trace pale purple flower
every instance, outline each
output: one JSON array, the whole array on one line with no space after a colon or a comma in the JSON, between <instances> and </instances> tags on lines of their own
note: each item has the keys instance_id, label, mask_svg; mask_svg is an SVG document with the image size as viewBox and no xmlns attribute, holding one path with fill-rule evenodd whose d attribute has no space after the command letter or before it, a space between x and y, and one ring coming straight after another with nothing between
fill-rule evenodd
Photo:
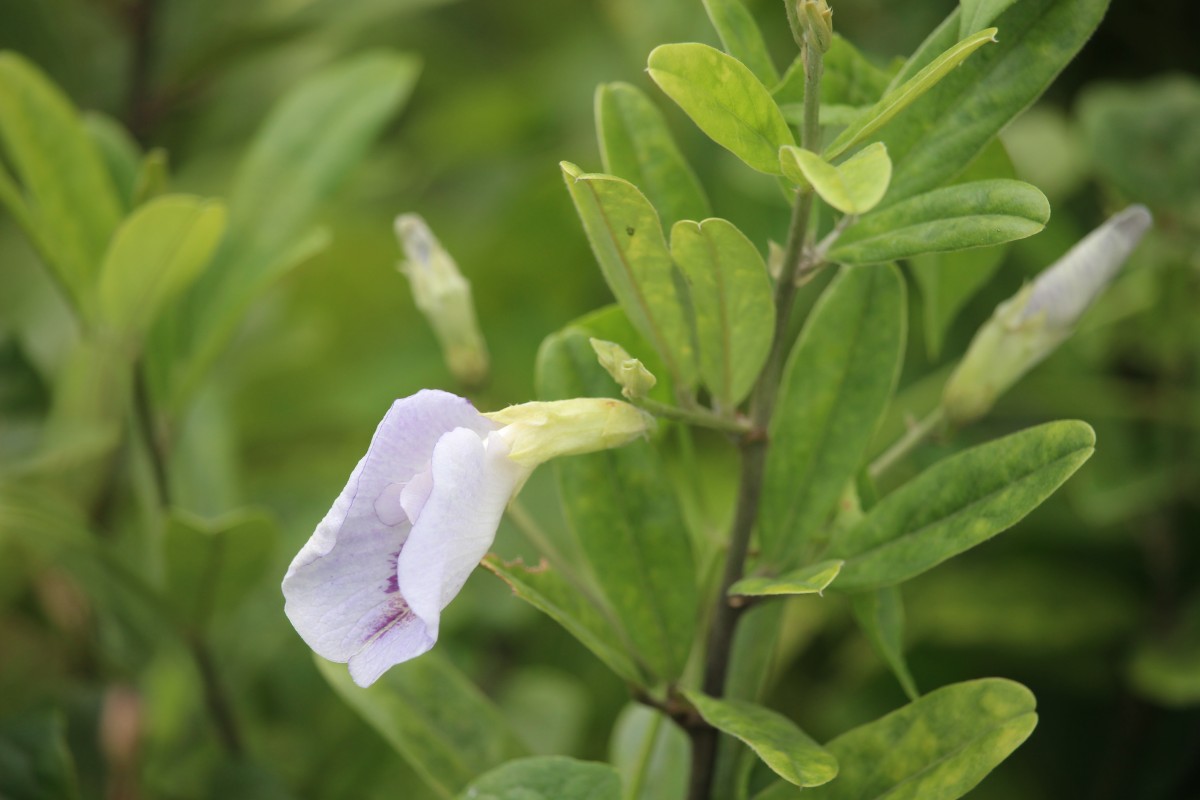
<instances>
[{"instance_id":1,"label":"pale purple flower","mask_svg":"<svg viewBox=\"0 0 1200 800\"><path fill-rule=\"evenodd\" d=\"M334 662L347 662L354 682L367 687L392 666L427 652L437 640L441 612L461 589L469 575L490 548L505 507L536 465L552 457L617 446L645 433L652 423L644 413L620 401L589 398L514 406L485 417L462 397L435 390L425 390L393 403L342 492L290 566L282 584L287 616L306 643L319 655Z\"/></svg>"}]
</instances>

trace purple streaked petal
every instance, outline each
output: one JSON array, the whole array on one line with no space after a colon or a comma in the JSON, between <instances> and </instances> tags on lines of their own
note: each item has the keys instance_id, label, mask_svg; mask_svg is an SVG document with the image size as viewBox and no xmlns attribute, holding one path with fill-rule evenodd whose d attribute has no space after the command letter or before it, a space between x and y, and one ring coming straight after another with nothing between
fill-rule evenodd
<instances>
[{"instance_id":1,"label":"purple streaked petal","mask_svg":"<svg viewBox=\"0 0 1200 800\"><path fill-rule=\"evenodd\" d=\"M489 435L485 443L471 431L455 430L443 436L435 448L432 461L433 487L398 561L399 586L410 608L432 637L436 638L441 612L460 591L468 576L491 547L502 514L513 493L528 475L528 469L508 459L508 446L499 435Z\"/></svg>"},{"instance_id":2,"label":"purple streaked petal","mask_svg":"<svg viewBox=\"0 0 1200 800\"><path fill-rule=\"evenodd\" d=\"M428 390L395 402L377 429L367 453L351 475L347 485L291 565L283 582L286 613L300 635L316 653L331 660L345 662L366 648L371 650L363 660L362 675L373 673L374 654L397 652L402 643L412 651L410 657L428 649L419 619L415 618L399 593L396 579L397 559L413 529L402 503L403 485L427 469L439 439L450 430L464 430L478 440L498 426L480 415L465 399L443 392ZM386 507L382 515L375 508L386 491L400 506L398 517Z\"/></svg>"}]
</instances>

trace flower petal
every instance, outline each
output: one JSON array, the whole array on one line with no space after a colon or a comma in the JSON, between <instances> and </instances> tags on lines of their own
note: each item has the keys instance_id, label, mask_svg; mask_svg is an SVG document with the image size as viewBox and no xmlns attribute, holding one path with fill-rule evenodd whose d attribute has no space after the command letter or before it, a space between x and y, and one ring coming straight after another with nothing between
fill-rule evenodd
<instances>
[{"instance_id":1,"label":"flower petal","mask_svg":"<svg viewBox=\"0 0 1200 800\"><path fill-rule=\"evenodd\" d=\"M441 612L460 591L468 576L491 547L502 514L512 495L528 475L530 471L509 459L507 443L497 434L489 435L485 441L470 430L456 430L444 435L435 448L432 461L433 487L398 561L399 586L412 612L421 620L430 636L436 638Z\"/></svg>"},{"instance_id":2,"label":"flower petal","mask_svg":"<svg viewBox=\"0 0 1200 800\"><path fill-rule=\"evenodd\" d=\"M440 391L424 391L395 402L377 429L367 453L355 469L341 495L293 561L283 582L285 611L298 633L315 652L329 660L345 662L368 647L355 671L365 676L377 675L373 653L396 662L402 651L413 657L430 648L437 633L428 634L397 589L397 558L412 530L406 514L377 513L375 504L391 484L405 484L427 468L438 440L449 431L464 428L476 439L497 428L462 398Z\"/></svg>"}]
</instances>

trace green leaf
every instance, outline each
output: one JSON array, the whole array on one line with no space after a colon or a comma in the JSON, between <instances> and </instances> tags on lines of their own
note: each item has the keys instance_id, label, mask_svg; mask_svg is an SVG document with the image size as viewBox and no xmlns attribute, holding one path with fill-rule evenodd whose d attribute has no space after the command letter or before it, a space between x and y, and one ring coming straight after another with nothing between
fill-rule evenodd
<instances>
[{"instance_id":1,"label":"green leaf","mask_svg":"<svg viewBox=\"0 0 1200 800\"><path fill-rule=\"evenodd\" d=\"M775 309L771 283L764 260L749 239L731 223L722 219L712 218L702 222L680 221L671 230L671 255L687 280L695 319L701 376L722 409L731 410L749 393L769 353L775 326Z\"/></svg>"},{"instance_id":2,"label":"green leaf","mask_svg":"<svg viewBox=\"0 0 1200 800\"><path fill-rule=\"evenodd\" d=\"M822 107L835 106L857 107L875 103L885 92L891 79L889 74L875 66L848 41L835 32L830 50L824 54L820 96ZM800 53L794 60L777 86L772 89L773 98L782 106L802 106L805 94L804 58Z\"/></svg>"},{"instance_id":3,"label":"green leaf","mask_svg":"<svg viewBox=\"0 0 1200 800\"><path fill-rule=\"evenodd\" d=\"M835 580L841 569L843 561L829 560L810 565L777 577L753 576L738 581L730 587L728 594L732 596L764 596L820 594Z\"/></svg>"},{"instance_id":4,"label":"green leaf","mask_svg":"<svg viewBox=\"0 0 1200 800\"><path fill-rule=\"evenodd\" d=\"M14 52L0 53L0 139L24 191L24 201L32 239L77 308L89 319L93 301L94 285L104 251L122 215L118 195L101 154L92 143L78 113L66 96L35 66ZM11 195L11 189L4 188L5 199Z\"/></svg>"},{"instance_id":5,"label":"green leaf","mask_svg":"<svg viewBox=\"0 0 1200 800\"><path fill-rule=\"evenodd\" d=\"M999 43L984 49L959 67L911 107L910 111L892 121L878 135L887 145L896 170L884 206L940 186L964 169L1003 127L1038 98L1094 32L1109 5L1109 0L1020 0L995 21L1001 32ZM896 80L906 80L958 40L960 14L956 10L925 42L904 66Z\"/></svg>"},{"instance_id":6,"label":"green leaf","mask_svg":"<svg viewBox=\"0 0 1200 800\"><path fill-rule=\"evenodd\" d=\"M963 39L987 27L1018 0L960 0L960 17L959 38Z\"/></svg>"},{"instance_id":7,"label":"green leaf","mask_svg":"<svg viewBox=\"0 0 1200 800\"><path fill-rule=\"evenodd\" d=\"M407 98L420 68L415 58L388 52L373 52L333 65L299 83L272 108L239 166L229 200L229 233L213 264L171 316L172 324L158 333L166 341L177 338L179 348L166 347L185 370L174 379L172 400L175 405L197 388L201 376L230 339L249 304L278 277L315 251L315 243L325 241L308 228L319 207L335 190Z\"/></svg>"},{"instance_id":8,"label":"green leaf","mask_svg":"<svg viewBox=\"0 0 1200 800\"><path fill-rule=\"evenodd\" d=\"M613 728L609 749L609 760L620 776L625 787L624 800L676 800L684 797L687 788L690 748L687 734L661 712L638 703L630 703L619 714Z\"/></svg>"},{"instance_id":9,"label":"green leaf","mask_svg":"<svg viewBox=\"0 0 1200 800\"><path fill-rule=\"evenodd\" d=\"M753 703L736 700L719 700L695 691L684 690L684 694L706 721L715 728L744 742L775 772L790 783L800 787L815 787L833 780L839 771L838 761L786 717Z\"/></svg>"},{"instance_id":10,"label":"green leaf","mask_svg":"<svg viewBox=\"0 0 1200 800\"><path fill-rule=\"evenodd\" d=\"M620 779L616 772L606 764L579 761L561 756L544 756L517 760L490 771L476 780L459 796L459 800L621 800Z\"/></svg>"},{"instance_id":11,"label":"green leaf","mask_svg":"<svg viewBox=\"0 0 1200 800\"><path fill-rule=\"evenodd\" d=\"M138 336L148 331L162 309L194 281L209 262L225 229L225 208L219 203L185 195L174 195L158 198L135 210L119 227L105 256L100 275L99 292L101 316L110 325L122 332Z\"/></svg>"},{"instance_id":12,"label":"green leaf","mask_svg":"<svg viewBox=\"0 0 1200 800\"><path fill-rule=\"evenodd\" d=\"M73 761L66 742L64 721L59 714L42 714L6 721L0 728L0 796L7 800L75 800L80 797Z\"/></svg>"},{"instance_id":13,"label":"green leaf","mask_svg":"<svg viewBox=\"0 0 1200 800\"><path fill-rule=\"evenodd\" d=\"M779 76L761 33L751 13L742 0L702 0L706 11L717 33L726 52L746 65L765 86L774 86L779 80Z\"/></svg>"},{"instance_id":14,"label":"green leaf","mask_svg":"<svg viewBox=\"0 0 1200 800\"><path fill-rule=\"evenodd\" d=\"M87 134L96 150L102 157L125 212L133 208L134 189L140 162L142 158L141 149L128 132L118 121L104 114L96 112L86 112L82 119Z\"/></svg>"},{"instance_id":15,"label":"green leaf","mask_svg":"<svg viewBox=\"0 0 1200 800\"><path fill-rule=\"evenodd\" d=\"M689 387L695 384L696 368L690 329L675 278L675 270L655 210L636 187L622 179L600 174L586 174L573 164L562 162L563 175L605 279L617 300L635 327L657 350L677 387Z\"/></svg>"},{"instance_id":16,"label":"green leaf","mask_svg":"<svg viewBox=\"0 0 1200 800\"><path fill-rule=\"evenodd\" d=\"M760 517L759 533L765 564L784 568L819 550L818 531L828 517L844 487L856 473L895 386L901 365L906 331L906 306L903 280L895 266L875 268L843 268L817 302L785 366L777 407L771 425Z\"/></svg>"},{"instance_id":17,"label":"green leaf","mask_svg":"<svg viewBox=\"0 0 1200 800\"><path fill-rule=\"evenodd\" d=\"M660 45L648 57L649 75L712 140L726 148L752 168L768 174L780 174L778 151L781 146L795 143L789 126L766 88L750 69L735 58L701 43Z\"/></svg>"},{"instance_id":18,"label":"green leaf","mask_svg":"<svg viewBox=\"0 0 1200 800\"><path fill-rule=\"evenodd\" d=\"M651 444L639 441L619 449L554 461L564 511L600 585L642 662L657 679L673 680L681 674L691 648L698 604L692 549L687 527L663 464ZM537 367L538 396L543 400L612 395L614 388L611 379L597 363L585 332L570 328L546 339L539 353Z\"/></svg>"},{"instance_id":19,"label":"green leaf","mask_svg":"<svg viewBox=\"0 0 1200 800\"><path fill-rule=\"evenodd\" d=\"M586 647L617 675L631 684L640 685L644 680L627 654L627 646L619 637L602 610L588 600L578 587L572 586L550 566L544 563L531 568L519 562L508 563L489 555L481 564L511 587L515 595L551 617Z\"/></svg>"},{"instance_id":20,"label":"green leaf","mask_svg":"<svg viewBox=\"0 0 1200 800\"><path fill-rule=\"evenodd\" d=\"M874 649L892 671L910 700L917 700L919 693L904 656L904 637L905 621L903 599L898 587L888 587L879 590L852 595L852 609L856 620Z\"/></svg>"},{"instance_id":21,"label":"green leaf","mask_svg":"<svg viewBox=\"0 0 1200 800\"><path fill-rule=\"evenodd\" d=\"M526 754L526 748L517 740L498 710L476 687L436 650L392 668L368 689L360 688L353 683L345 666L314 657L319 672L342 699L401 755L421 778L442 797L449 798L462 790L480 773Z\"/></svg>"},{"instance_id":22,"label":"green leaf","mask_svg":"<svg viewBox=\"0 0 1200 800\"><path fill-rule=\"evenodd\" d=\"M263 513L239 512L214 521L209 521L175 510L168 519L164 534L165 590L183 621L201 629L215 616L232 612L257 585L271 566L278 540L278 527L271 517Z\"/></svg>"},{"instance_id":23,"label":"green leaf","mask_svg":"<svg viewBox=\"0 0 1200 800\"><path fill-rule=\"evenodd\" d=\"M132 202L135 208L166 193L170 182L169 171L169 161L167 152L160 148L155 148L146 154L139 165L135 183Z\"/></svg>"},{"instance_id":24,"label":"green leaf","mask_svg":"<svg viewBox=\"0 0 1200 800\"><path fill-rule=\"evenodd\" d=\"M788 800L797 796L810 800L955 800L967 794L1030 735L1037 722L1036 701L1031 692L1020 684L1002 679L990 678L945 686L879 719L852 730L830 741L827 746L842 767L838 780L798 796L793 788L781 783L759 795L755 800Z\"/></svg>"},{"instance_id":25,"label":"green leaf","mask_svg":"<svg viewBox=\"0 0 1200 800\"><path fill-rule=\"evenodd\" d=\"M866 139L931 89L984 44L995 41L996 28L989 28L956 43L912 77L888 92L873 106L865 111L827 147L823 154L827 160L833 160Z\"/></svg>"},{"instance_id":26,"label":"green leaf","mask_svg":"<svg viewBox=\"0 0 1200 800\"><path fill-rule=\"evenodd\" d=\"M595 113L598 138L605 172L629 181L643 192L660 214L663 225L668 227L680 219L701 219L710 215L710 206L699 181L674 142L663 115L644 93L628 83L609 83L598 86L595 97Z\"/></svg>"},{"instance_id":27,"label":"green leaf","mask_svg":"<svg viewBox=\"0 0 1200 800\"><path fill-rule=\"evenodd\" d=\"M956 185L935 190L878 210L851 225L838 240L829 255L831 260L848 264L872 264L930 253L989 246L1028 237L1042 230L1050 215L1049 203L1038 189L1021 181L993 180Z\"/></svg>"},{"instance_id":28,"label":"green leaf","mask_svg":"<svg viewBox=\"0 0 1200 800\"><path fill-rule=\"evenodd\" d=\"M839 535L827 555L847 560L835 588L841 591L867 590L898 584L986 540L1017 523L1040 504L1087 460L1094 450L1095 434L1087 424L1076 421L1061 421L1038 426L968 450L938 462L876 504L859 524Z\"/></svg>"},{"instance_id":29,"label":"green leaf","mask_svg":"<svg viewBox=\"0 0 1200 800\"><path fill-rule=\"evenodd\" d=\"M876 206L884 196L891 176L892 166L883 143L875 143L865 148L836 167L810 151L795 147L783 147L780 152L781 167L785 176L799 187L812 185L817 194L831 206L846 214L864 214Z\"/></svg>"}]
</instances>

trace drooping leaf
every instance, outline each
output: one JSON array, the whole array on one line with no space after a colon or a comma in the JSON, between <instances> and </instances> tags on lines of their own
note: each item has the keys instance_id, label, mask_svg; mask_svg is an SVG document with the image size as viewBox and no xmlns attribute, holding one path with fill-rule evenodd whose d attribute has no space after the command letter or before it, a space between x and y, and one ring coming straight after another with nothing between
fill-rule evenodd
<instances>
[{"instance_id":1,"label":"drooping leaf","mask_svg":"<svg viewBox=\"0 0 1200 800\"><path fill-rule=\"evenodd\" d=\"M675 278L675 271L656 212L641 192L627 181L607 175L584 173L574 165L562 162L564 178L605 279L617 300L635 327L655 348L664 361L671 377L678 387L690 387L695 383L696 367L690 330Z\"/></svg>"},{"instance_id":2,"label":"drooping leaf","mask_svg":"<svg viewBox=\"0 0 1200 800\"><path fill-rule=\"evenodd\" d=\"M828 560L797 569L777 577L753 576L738 581L729 588L729 595L756 596L769 596L811 594L821 594L836 579L843 563L836 560Z\"/></svg>"},{"instance_id":3,"label":"drooping leaf","mask_svg":"<svg viewBox=\"0 0 1200 800\"><path fill-rule=\"evenodd\" d=\"M438 651L434 651L394 667L372 686L365 689L354 684L345 666L314 657L318 670L340 697L402 756L422 779L443 798L450 798L470 784L480 773L526 754L496 707Z\"/></svg>"},{"instance_id":4,"label":"drooping leaf","mask_svg":"<svg viewBox=\"0 0 1200 800\"><path fill-rule=\"evenodd\" d=\"M857 525L841 533L831 547L828 556L846 559L835 588L841 591L859 591L885 587L902 582L986 540L1015 524L1040 504L1092 455L1096 437L1090 426L1078 421L1059 421L1031 428L943 459L880 501Z\"/></svg>"},{"instance_id":5,"label":"drooping leaf","mask_svg":"<svg viewBox=\"0 0 1200 800\"><path fill-rule=\"evenodd\" d=\"M780 174L778 151L781 146L795 143L789 126L767 89L751 70L735 58L702 43L660 45L649 54L648 63L650 76L712 140L729 150L754 169L769 174Z\"/></svg>"},{"instance_id":6,"label":"drooping leaf","mask_svg":"<svg viewBox=\"0 0 1200 800\"><path fill-rule=\"evenodd\" d=\"M158 337L174 345L163 348L182 372L171 381L173 405L178 405L197 388L200 379L227 343L248 305L282 274L313 253L326 238L309 227L319 207L360 159L409 95L420 67L415 58L388 52L373 52L333 65L299 83L272 108L238 168L229 200L229 232L210 269L169 316L172 324L159 326Z\"/></svg>"},{"instance_id":7,"label":"drooping leaf","mask_svg":"<svg viewBox=\"0 0 1200 800\"><path fill-rule=\"evenodd\" d=\"M864 217L847 229L830 252L830 259L841 263L862 264L878 263L930 253L989 246L1028 237L1042 230L1050 215L1049 203L1041 192L1031 185L1019 181L993 180L956 185L935 190L880 209Z\"/></svg>"},{"instance_id":8,"label":"drooping leaf","mask_svg":"<svg viewBox=\"0 0 1200 800\"><path fill-rule=\"evenodd\" d=\"M883 143L875 143L863 149L836 167L810 151L795 147L783 147L780 152L781 167L786 177L801 187L811 185L819 196L831 206L844 213L858 215L868 212L878 204L885 194L891 174L892 166Z\"/></svg>"},{"instance_id":9,"label":"drooping leaf","mask_svg":"<svg viewBox=\"0 0 1200 800\"><path fill-rule=\"evenodd\" d=\"M513 761L490 771L474 781L458 796L458 800L621 800L620 779L616 772L606 764L579 761L561 756L542 756Z\"/></svg>"},{"instance_id":10,"label":"drooping leaf","mask_svg":"<svg viewBox=\"0 0 1200 800\"><path fill-rule=\"evenodd\" d=\"M609 749L609 759L621 778L625 789L624 800L683 800L687 787L690 750L687 734L659 711L637 703L630 703L618 716L613 728Z\"/></svg>"},{"instance_id":11,"label":"drooping leaf","mask_svg":"<svg viewBox=\"0 0 1200 800\"><path fill-rule=\"evenodd\" d=\"M828 287L811 314L785 366L777 407L771 426L759 526L764 562L779 569L789 567L802 555L818 549L818 532L845 486L858 469L898 378L906 331L904 284L896 267L844 268Z\"/></svg>"},{"instance_id":12,"label":"drooping leaf","mask_svg":"<svg viewBox=\"0 0 1200 800\"><path fill-rule=\"evenodd\" d=\"M87 320L93 304L94 285L104 251L121 217L120 200L102 156L88 136L80 116L67 97L37 67L13 52L0 53L0 139L22 187L28 225L27 232L71 299ZM2 200L11 196L11 188L0 192ZM22 214L14 212L20 222Z\"/></svg>"},{"instance_id":13,"label":"drooping leaf","mask_svg":"<svg viewBox=\"0 0 1200 800\"><path fill-rule=\"evenodd\" d=\"M898 587L889 587L881 589L852 595L852 607L855 618L872 646L892 671L910 700L916 700L919 693L904 656L904 633L905 621L903 599Z\"/></svg>"},{"instance_id":14,"label":"drooping leaf","mask_svg":"<svg viewBox=\"0 0 1200 800\"><path fill-rule=\"evenodd\" d=\"M732 409L749 393L769 353L775 326L775 309L772 289L766 266L753 243L730 222L714 218L702 222L680 221L671 230L671 255L688 282L695 319L701 377L723 409Z\"/></svg>"},{"instance_id":15,"label":"drooping leaf","mask_svg":"<svg viewBox=\"0 0 1200 800\"><path fill-rule=\"evenodd\" d=\"M510 586L515 594L555 620L584 645L618 676L634 685L642 684L644 680L627 654L627 645L622 642L608 619L577 587L572 586L546 563L531 568L519 563L507 563L489 555L481 564Z\"/></svg>"},{"instance_id":16,"label":"drooping leaf","mask_svg":"<svg viewBox=\"0 0 1200 800\"><path fill-rule=\"evenodd\" d=\"M261 513L241 512L210 522L176 511L169 518L164 532L165 592L172 602L180 618L199 629L215 616L232 611L257 585L270 566L278 538L278 529L272 517Z\"/></svg>"},{"instance_id":17,"label":"drooping leaf","mask_svg":"<svg viewBox=\"0 0 1200 800\"><path fill-rule=\"evenodd\" d=\"M123 334L139 336L147 332L163 308L182 293L200 274L211 258L225 229L225 207L219 203L185 195L173 195L156 199L137 209L118 228L104 259L99 278L99 295L101 318Z\"/></svg>"},{"instance_id":18,"label":"drooping leaf","mask_svg":"<svg viewBox=\"0 0 1200 800\"><path fill-rule=\"evenodd\" d=\"M836 758L814 741L789 719L764 707L745 701L716 699L695 691L683 691L685 695L704 719L710 725L744 742L774 771L791 784L800 787L815 787L829 782L838 775L839 765Z\"/></svg>"},{"instance_id":19,"label":"drooping leaf","mask_svg":"<svg viewBox=\"0 0 1200 800\"><path fill-rule=\"evenodd\" d=\"M668 228L680 219L702 219L710 215L710 205L701 185L672 138L663 115L649 98L637 88L627 83L609 83L598 86L595 97L595 112L597 132L605 172L628 181L641 190L661 216L663 226Z\"/></svg>"},{"instance_id":20,"label":"drooping leaf","mask_svg":"<svg viewBox=\"0 0 1200 800\"><path fill-rule=\"evenodd\" d=\"M949 685L928 694L879 719L852 730L830 741L827 747L842 767L837 780L798 795L793 787L780 783L757 796L756 800L880 800L956 800L969 792L1028 737L1037 723L1036 702L1031 692L1019 684L1007 680L991 678Z\"/></svg>"},{"instance_id":21,"label":"drooping leaf","mask_svg":"<svg viewBox=\"0 0 1200 800\"><path fill-rule=\"evenodd\" d=\"M996 28L989 28L956 43L910 78L895 88L888 91L875 105L861 113L822 153L826 159L832 161L869 137L928 92L940 81L986 43L995 41Z\"/></svg>"},{"instance_id":22,"label":"drooping leaf","mask_svg":"<svg viewBox=\"0 0 1200 800\"><path fill-rule=\"evenodd\" d=\"M655 449L647 442L638 442L613 450L558 460L554 463L565 513L601 587L621 623L640 660L655 678L669 680L679 677L691 647L698 601L690 538L671 485ZM537 367L538 396L544 400L613 395L613 382L596 361L585 332L569 329L546 339L539 353Z\"/></svg>"},{"instance_id":23,"label":"drooping leaf","mask_svg":"<svg viewBox=\"0 0 1200 800\"><path fill-rule=\"evenodd\" d=\"M742 0L702 0L708 16L719 36L723 47L726 52L746 65L765 86L773 86L779 81L779 75L753 16Z\"/></svg>"},{"instance_id":24,"label":"drooping leaf","mask_svg":"<svg viewBox=\"0 0 1200 800\"><path fill-rule=\"evenodd\" d=\"M887 145L896 170L884 206L940 186L963 170L1003 127L1038 98L1094 32L1109 4L1109 0L1020 0L995 20L1000 40L977 53L878 133ZM898 82L907 80L959 40L960 15L957 9L917 50L894 79Z\"/></svg>"},{"instance_id":25,"label":"drooping leaf","mask_svg":"<svg viewBox=\"0 0 1200 800\"><path fill-rule=\"evenodd\" d=\"M65 737L65 723L58 714L42 714L36 716L6 720L0 727L0 796L8 800L77 800L80 796L74 765Z\"/></svg>"}]
</instances>

